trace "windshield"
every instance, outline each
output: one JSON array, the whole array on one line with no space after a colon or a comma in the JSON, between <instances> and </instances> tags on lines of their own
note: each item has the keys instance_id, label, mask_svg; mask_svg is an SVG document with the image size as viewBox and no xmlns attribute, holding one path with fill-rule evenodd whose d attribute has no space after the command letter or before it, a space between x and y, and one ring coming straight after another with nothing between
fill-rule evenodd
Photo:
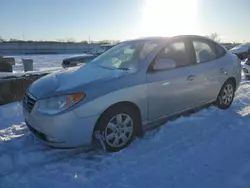
<instances>
[{"instance_id":1,"label":"windshield","mask_svg":"<svg viewBox=\"0 0 250 188\"><path fill-rule=\"evenodd\" d=\"M158 46L158 42L156 41L132 41L128 42L125 42L120 44L106 52L101 55L92 61L95 63L100 66L103 67L114 69L129 69L138 65L139 61L140 62L151 52Z\"/></svg>"}]
</instances>

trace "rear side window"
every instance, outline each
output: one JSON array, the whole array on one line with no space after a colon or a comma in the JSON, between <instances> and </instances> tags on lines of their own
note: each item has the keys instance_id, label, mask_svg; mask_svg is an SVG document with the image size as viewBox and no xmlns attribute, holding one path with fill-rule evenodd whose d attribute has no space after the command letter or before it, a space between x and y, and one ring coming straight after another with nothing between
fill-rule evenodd
<instances>
[{"instance_id":1,"label":"rear side window","mask_svg":"<svg viewBox=\"0 0 250 188\"><path fill-rule=\"evenodd\" d=\"M197 63L202 63L213 60L213 59L217 58L217 55L214 49L212 44L207 41L199 40L193 40L193 44L195 52L196 58Z\"/></svg>"},{"instance_id":2,"label":"rear side window","mask_svg":"<svg viewBox=\"0 0 250 188\"><path fill-rule=\"evenodd\" d=\"M217 58L219 58L225 55L226 53L225 49L223 49L220 45L216 44L214 44L216 50Z\"/></svg>"},{"instance_id":3,"label":"rear side window","mask_svg":"<svg viewBox=\"0 0 250 188\"><path fill-rule=\"evenodd\" d=\"M171 59L176 62L177 67L186 66L190 64L188 53L187 54L185 43L183 41L179 41L177 42L173 42L169 44L161 50L162 51L158 54L157 58L167 58Z\"/></svg>"}]
</instances>

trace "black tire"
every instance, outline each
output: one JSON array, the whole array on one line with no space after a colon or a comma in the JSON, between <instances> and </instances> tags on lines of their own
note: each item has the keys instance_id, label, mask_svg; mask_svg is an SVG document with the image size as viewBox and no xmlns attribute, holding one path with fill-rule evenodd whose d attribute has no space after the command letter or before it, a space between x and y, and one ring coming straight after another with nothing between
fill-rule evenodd
<instances>
[{"instance_id":1,"label":"black tire","mask_svg":"<svg viewBox=\"0 0 250 188\"><path fill-rule=\"evenodd\" d=\"M121 150L127 147L133 140L135 136L136 128L140 123L140 119L135 111L135 110L128 106L119 106L112 107L103 113L97 123L94 133L99 132L103 139L102 140L103 143L107 152L116 152ZM125 144L118 147L111 146L108 142L106 136L105 132L107 129L108 124L112 118L116 117L119 114L125 114L130 117L133 123L132 133L130 137Z\"/></svg>"},{"instance_id":2,"label":"black tire","mask_svg":"<svg viewBox=\"0 0 250 188\"><path fill-rule=\"evenodd\" d=\"M248 75L244 77L247 79L245 80L250 80L250 76Z\"/></svg>"},{"instance_id":3,"label":"black tire","mask_svg":"<svg viewBox=\"0 0 250 188\"><path fill-rule=\"evenodd\" d=\"M235 85L233 81L231 80L227 80L223 85L220 91L216 101L216 106L221 109L228 109L231 105L233 101L235 94ZM232 87L233 91L232 92L232 96L230 101L228 98L228 102L225 102L223 98L224 94L225 95L224 91L225 92L226 87Z\"/></svg>"}]
</instances>

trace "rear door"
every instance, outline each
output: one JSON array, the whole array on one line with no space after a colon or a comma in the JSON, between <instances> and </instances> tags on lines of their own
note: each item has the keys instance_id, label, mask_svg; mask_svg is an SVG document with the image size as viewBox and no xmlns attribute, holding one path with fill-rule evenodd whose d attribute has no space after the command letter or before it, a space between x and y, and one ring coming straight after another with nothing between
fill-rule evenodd
<instances>
[{"instance_id":1,"label":"rear door","mask_svg":"<svg viewBox=\"0 0 250 188\"><path fill-rule=\"evenodd\" d=\"M192 41L193 49L195 53L195 60L196 64L194 70L196 73L197 88L196 93L193 95L197 96L197 105L200 103L205 103L210 102L216 99L219 91L226 79L228 70L227 65L227 61L225 61L224 57L226 53L224 49L217 44L211 41L204 38L192 38L191 41Z\"/></svg>"}]
</instances>

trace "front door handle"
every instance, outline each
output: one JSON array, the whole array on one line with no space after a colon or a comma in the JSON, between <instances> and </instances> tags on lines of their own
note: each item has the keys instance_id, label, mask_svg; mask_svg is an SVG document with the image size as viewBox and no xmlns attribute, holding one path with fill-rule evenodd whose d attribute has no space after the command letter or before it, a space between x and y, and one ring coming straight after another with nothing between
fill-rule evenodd
<instances>
[{"instance_id":1,"label":"front door handle","mask_svg":"<svg viewBox=\"0 0 250 188\"><path fill-rule=\"evenodd\" d=\"M223 74L227 74L227 70L224 68L220 68L220 72Z\"/></svg>"},{"instance_id":2,"label":"front door handle","mask_svg":"<svg viewBox=\"0 0 250 188\"><path fill-rule=\"evenodd\" d=\"M193 75L189 75L186 79L190 81L193 81L195 78L195 76Z\"/></svg>"}]
</instances>

